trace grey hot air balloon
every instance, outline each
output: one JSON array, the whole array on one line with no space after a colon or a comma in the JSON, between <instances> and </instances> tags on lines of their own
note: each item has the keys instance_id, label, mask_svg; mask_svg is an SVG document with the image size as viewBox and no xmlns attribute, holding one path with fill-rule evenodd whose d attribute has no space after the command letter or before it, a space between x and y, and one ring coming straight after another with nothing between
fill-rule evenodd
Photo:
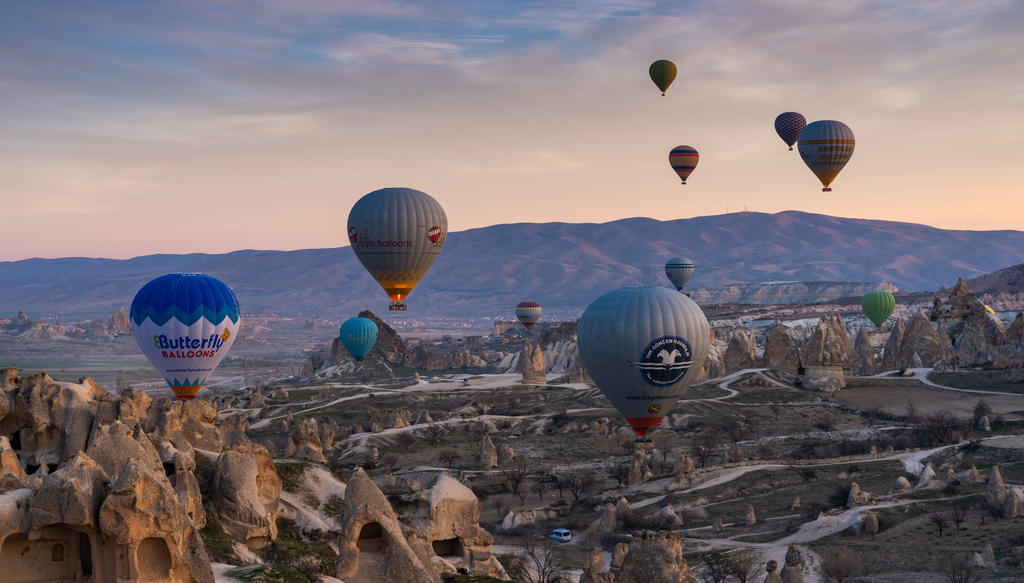
<instances>
[{"instance_id":1,"label":"grey hot air balloon","mask_svg":"<svg viewBox=\"0 0 1024 583\"><path fill-rule=\"evenodd\" d=\"M408 295L436 260L445 244L448 227L446 214L439 203L426 193L408 188L385 188L365 195L353 206L348 219L348 234L353 250L365 268L392 299L391 310L405 310L406 306L400 302Z\"/></svg>"},{"instance_id":2,"label":"grey hot air balloon","mask_svg":"<svg viewBox=\"0 0 1024 583\"><path fill-rule=\"evenodd\" d=\"M691 260L681 257L676 257L669 260L665 266L665 272L668 278L678 291L681 291L692 276L694 271L694 265Z\"/></svg>"},{"instance_id":3,"label":"grey hot air balloon","mask_svg":"<svg viewBox=\"0 0 1024 583\"><path fill-rule=\"evenodd\" d=\"M637 434L643 437L649 429L657 426L698 375L708 352L711 328L701 309L689 298L666 288L641 287L622 289L605 294L588 306L581 318L578 329L579 353L586 368L600 389L625 418Z\"/></svg>"}]
</instances>

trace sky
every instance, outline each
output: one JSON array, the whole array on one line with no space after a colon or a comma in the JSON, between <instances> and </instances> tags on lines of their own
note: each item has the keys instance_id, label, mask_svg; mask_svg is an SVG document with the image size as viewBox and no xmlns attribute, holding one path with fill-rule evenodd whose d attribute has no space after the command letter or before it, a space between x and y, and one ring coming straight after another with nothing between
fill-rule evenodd
<instances>
[{"instance_id":1,"label":"sky","mask_svg":"<svg viewBox=\"0 0 1024 583\"><path fill-rule=\"evenodd\" d=\"M451 231L515 222L605 222L639 215L665 220L748 210L773 213L787 210L922 223L947 229L1024 229L1019 177L1024 146L1024 1L886 2L839 0L458 2L166 0L160 1L0 2L0 261L69 256L124 258L149 254L346 246L346 216L357 198L381 187L404 186L428 192L446 208ZM774 132L773 118L784 111L800 111L808 120L837 119L853 128L856 151L828 194ZM700 164L683 187L668 165L668 151L683 143L699 150ZM664 98L648 77L648 65L659 58L675 61L680 73Z\"/></svg>"}]
</instances>

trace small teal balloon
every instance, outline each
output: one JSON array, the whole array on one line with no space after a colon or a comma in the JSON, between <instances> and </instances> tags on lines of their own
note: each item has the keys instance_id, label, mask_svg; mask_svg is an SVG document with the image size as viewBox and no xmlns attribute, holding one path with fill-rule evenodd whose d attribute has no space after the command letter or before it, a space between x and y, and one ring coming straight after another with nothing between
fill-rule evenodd
<instances>
[{"instance_id":1,"label":"small teal balloon","mask_svg":"<svg viewBox=\"0 0 1024 583\"><path fill-rule=\"evenodd\" d=\"M374 348L378 333L378 327L371 319L361 317L357 317L345 321L338 331L343 344L356 361L361 361Z\"/></svg>"}]
</instances>

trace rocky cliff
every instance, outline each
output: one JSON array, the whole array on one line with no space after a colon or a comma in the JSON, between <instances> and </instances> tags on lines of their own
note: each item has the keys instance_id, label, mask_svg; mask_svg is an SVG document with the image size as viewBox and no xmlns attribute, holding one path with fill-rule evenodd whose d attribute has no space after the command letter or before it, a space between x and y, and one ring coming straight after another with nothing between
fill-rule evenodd
<instances>
[{"instance_id":1,"label":"rocky cliff","mask_svg":"<svg viewBox=\"0 0 1024 583\"><path fill-rule=\"evenodd\" d=\"M763 305L823 302L846 297L860 296L870 291L883 291L896 292L898 288L887 282L845 282L809 281L807 282L769 282L731 285L696 289L691 292L691 298L700 305L708 305L730 303Z\"/></svg>"}]
</instances>

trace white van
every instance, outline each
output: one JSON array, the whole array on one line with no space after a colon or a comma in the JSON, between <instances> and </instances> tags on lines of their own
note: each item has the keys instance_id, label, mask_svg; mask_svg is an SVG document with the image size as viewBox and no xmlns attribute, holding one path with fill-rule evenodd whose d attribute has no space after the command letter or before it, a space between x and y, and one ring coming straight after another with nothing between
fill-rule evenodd
<instances>
[{"instance_id":1,"label":"white van","mask_svg":"<svg viewBox=\"0 0 1024 583\"><path fill-rule=\"evenodd\" d=\"M550 536L550 538L560 542L567 542L571 540L571 532L567 529L555 529Z\"/></svg>"}]
</instances>

